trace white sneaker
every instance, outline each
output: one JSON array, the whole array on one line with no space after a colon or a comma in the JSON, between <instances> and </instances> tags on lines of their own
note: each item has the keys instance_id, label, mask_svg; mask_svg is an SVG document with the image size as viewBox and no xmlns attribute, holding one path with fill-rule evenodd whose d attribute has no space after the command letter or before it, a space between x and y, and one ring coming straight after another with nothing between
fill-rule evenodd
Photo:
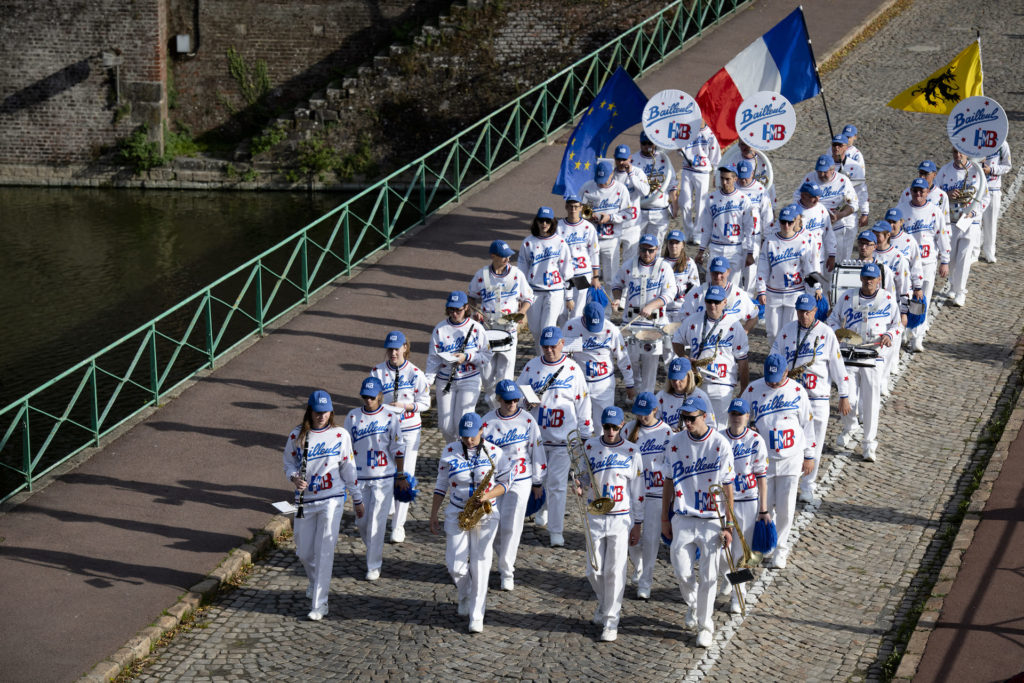
<instances>
[{"instance_id":1,"label":"white sneaker","mask_svg":"<svg viewBox=\"0 0 1024 683\"><path fill-rule=\"evenodd\" d=\"M600 640L603 642L614 642L617 638L617 629L605 627L601 633Z\"/></svg>"},{"instance_id":2,"label":"white sneaker","mask_svg":"<svg viewBox=\"0 0 1024 683\"><path fill-rule=\"evenodd\" d=\"M741 614L742 612L738 598L735 594L730 601L729 613L734 614Z\"/></svg>"},{"instance_id":3,"label":"white sneaker","mask_svg":"<svg viewBox=\"0 0 1024 683\"><path fill-rule=\"evenodd\" d=\"M550 547L564 547L564 536L560 533L550 533Z\"/></svg>"},{"instance_id":4,"label":"white sneaker","mask_svg":"<svg viewBox=\"0 0 1024 683\"><path fill-rule=\"evenodd\" d=\"M540 527L546 527L547 525L548 517L547 510L545 509L540 512L536 514L534 518L534 522L535 526Z\"/></svg>"},{"instance_id":5,"label":"white sneaker","mask_svg":"<svg viewBox=\"0 0 1024 683\"><path fill-rule=\"evenodd\" d=\"M959 307L963 307L965 305L966 295L965 293L961 293L954 298L952 302L955 306Z\"/></svg>"},{"instance_id":6,"label":"white sneaker","mask_svg":"<svg viewBox=\"0 0 1024 683\"><path fill-rule=\"evenodd\" d=\"M366 580L371 582L376 581L380 578L380 569L374 569L368 571L366 575Z\"/></svg>"},{"instance_id":7,"label":"white sneaker","mask_svg":"<svg viewBox=\"0 0 1024 683\"><path fill-rule=\"evenodd\" d=\"M811 504L815 502L815 497L813 489L808 489L800 488L798 492L798 501L801 502Z\"/></svg>"},{"instance_id":8,"label":"white sneaker","mask_svg":"<svg viewBox=\"0 0 1024 683\"><path fill-rule=\"evenodd\" d=\"M915 337L912 343L911 348L916 352L923 352L924 350L923 344L923 340L919 337Z\"/></svg>"},{"instance_id":9,"label":"white sneaker","mask_svg":"<svg viewBox=\"0 0 1024 683\"><path fill-rule=\"evenodd\" d=\"M320 621L327 615L328 609L326 605L319 608L315 608L308 613L308 619L312 621Z\"/></svg>"},{"instance_id":10,"label":"white sneaker","mask_svg":"<svg viewBox=\"0 0 1024 683\"><path fill-rule=\"evenodd\" d=\"M880 389L880 396L886 397L890 396L890 390L888 382L885 382Z\"/></svg>"},{"instance_id":11,"label":"white sneaker","mask_svg":"<svg viewBox=\"0 0 1024 683\"><path fill-rule=\"evenodd\" d=\"M636 593L637 599L644 600L650 600L650 588L638 588Z\"/></svg>"},{"instance_id":12,"label":"white sneaker","mask_svg":"<svg viewBox=\"0 0 1024 683\"><path fill-rule=\"evenodd\" d=\"M641 576L641 573L638 569L630 574L629 579L630 583L634 584L638 584Z\"/></svg>"},{"instance_id":13,"label":"white sneaker","mask_svg":"<svg viewBox=\"0 0 1024 683\"><path fill-rule=\"evenodd\" d=\"M721 596L726 596L731 595L733 591L733 587L726 577L721 577L722 585L719 592Z\"/></svg>"},{"instance_id":14,"label":"white sneaker","mask_svg":"<svg viewBox=\"0 0 1024 683\"><path fill-rule=\"evenodd\" d=\"M405 541L406 536L404 528L400 527L398 528L392 529L391 538L392 543L399 544Z\"/></svg>"},{"instance_id":15,"label":"white sneaker","mask_svg":"<svg viewBox=\"0 0 1024 683\"><path fill-rule=\"evenodd\" d=\"M684 626L688 629L695 629L697 625L697 621L694 608L692 607L687 609L684 619Z\"/></svg>"},{"instance_id":16,"label":"white sneaker","mask_svg":"<svg viewBox=\"0 0 1024 683\"><path fill-rule=\"evenodd\" d=\"M855 430L852 428L850 429L844 429L836 439L836 444L837 448L845 450L849 448L853 443Z\"/></svg>"},{"instance_id":17,"label":"white sneaker","mask_svg":"<svg viewBox=\"0 0 1024 683\"><path fill-rule=\"evenodd\" d=\"M865 448L863 453L863 457L864 461L872 462L876 462L876 451L875 447Z\"/></svg>"},{"instance_id":18,"label":"white sneaker","mask_svg":"<svg viewBox=\"0 0 1024 683\"><path fill-rule=\"evenodd\" d=\"M702 629L698 634L696 643L698 647L707 648L711 646L713 639L712 631L708 629Z\"/></svg>"},{"instance_id":19,"label":"white sneaker","mask_svg":"<svg viewBox=\"0 0 1024 683\"><path fill-rule=\"evenodd\" d=\"M471 633L481 633L483 630L483 623L482 618L478 620L472 620L469 622L468 631Z\"/></svg>"},{"instance_id":20,"label":"white sneaker","mask_svg":"<svg viewBox=\"0 0 1024 683\"><path fill-rule=\"evenodd\" d=\"M501 590L506 591L514 591L514 582L513 577L503 577L501 580Z\"/></svg>"},{"instance_id":21,"label":"white sneaker","mask_svg":"<svg viewBox=\"0 0 1024 683\"><path fill-rule=\"evenodd\" d=\"M459 600L458 604L457 613L460 616L468 616L469 612L469 598L467 597Z\"/></svg>"},{"instance_id":22,"label":"white sneaker","mask_svg":"<svg viewBox=\"0 0 1024 683\"><path fill-rule=\"evenodd\" d=\"M771 562L771 567L778 569L785 569L787 565L788 555L788 551L777 550L773 556Z\"/></svg>"}]
</instances>

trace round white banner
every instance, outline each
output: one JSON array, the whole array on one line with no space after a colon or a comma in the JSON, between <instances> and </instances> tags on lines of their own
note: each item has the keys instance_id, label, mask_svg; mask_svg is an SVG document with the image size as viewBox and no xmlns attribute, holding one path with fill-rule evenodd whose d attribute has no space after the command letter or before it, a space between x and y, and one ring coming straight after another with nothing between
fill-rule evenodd
<instances>
[{"instance_id":1,"label":"round white banner","mask_svg":"<svg viewBox=\"0 0 1024 683\"><path fill-rule=\"evenodd\" d=\"M947 121L947 134L950 141L955 148L973 159L981 159L995 152L1006 139L1008 131L1008 118L1005 111L994 99L984 96L972 96L958 103L951 112Z\"/></svg>"},{"instance_id":2,"label":"round white banner","mask_svg":"<svg viewBox=\"0 0 1024 683\"><path fill-rule=\"evenodd\" d=\"M643 121L643 128L648 137L658 146L670 149L677 148L687 143L700 132L702 125L702 116L699 106L691 96L682 90L662 90L650 98L644 108Z\"/></svg>"},{"instance_id":3,"label":"round white banner","mask_svg":"<svg viewBox=\"0 0 1024 683\"><path fill-rule=\"evenodd\" d=\"M740 140L758 150L767 151L779 148L791 139L795 131L796 117L793 105L780 93L769 91L760 91L744 100L737 111L734 124Z\"/></svg>"}]
</instances>

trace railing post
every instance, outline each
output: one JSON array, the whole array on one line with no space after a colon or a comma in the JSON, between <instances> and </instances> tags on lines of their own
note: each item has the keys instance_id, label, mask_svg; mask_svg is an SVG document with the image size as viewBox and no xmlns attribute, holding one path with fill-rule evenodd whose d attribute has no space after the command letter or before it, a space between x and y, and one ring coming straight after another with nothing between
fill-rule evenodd
<instances>
[{"instance_id":1,"label":"railing post","mask_svg":"<svg viewBox=\"0 0 1024 683\"><path fill-rule=\"evenodd\" d=\"M421 160L417 175L419 178L419 198L421 218L421 222L425 223L428 215L426 200L426 195L425 164Z\"/></svg>"},{"instance_id":2,"label":"railing post","mask_svg":"<svg viewBox=\"0 0 1024 683\"><path fill-rule=\"evenodd\" d=\"M461 166L460 162L461 144L456 143L454 150L455 157L454 161L455 175L455 180L454 184L455 188L455 201L458 202L461 200Z\"/></svg>"},{"instance_id":3,"label":"railing post","mask_svg":"<svg viewBox=\"0 0 1024 683\"><path fill-rule=\"evenodd\" d=\"M303 303L306 304L309 300L309 291L310 285L309 280L308 257L308 230L302 232L300 247L300 256L301 280L303 295Z\"/></svg>"},{"instance_id":4,"label":"railing post","mask_svg":"<svg viewBox=\"0 0 1024 683\"><path fill-rule=\"evenodd\" d=\"M99 421L98 398L98 388L95 356L90 362L90 391L91 395L90 414L90 419L94 440L94 445L99 447Z\"/></svg>"},{"instance_id":5,"label":"railing post","mask_svg":"<svg viewBox=\"0 0 1024 683\"><path fill-rule=\"evenodd\" d=\"M258 327L258 332L262 337L264 333L264 314L263 297L262 274L262 260L258 259L256 265L257 272L256 275L256 281L257 301L258 307L257 311L258 315L257 321Z\"/></svg>"},{"instance_id":6,"label":"railing post","mask_svg":"<svg viewBox=\"0 0 1024 683\"><path fill-rule=\"evenodd\" d=\"M27 489L32 492L33 486L30 431L29 416L29 404L26 399L22 413L22 423L23 437L22 442L23 470L26 480Z\"/></svg>"},{"instance_id":7,"label":"railing post","mask_svg":"<svg viewBox=\"0 0 1024 683\"><path fill-rule=\"evenodd\" d=\"M391 215L390 208L391 192L387 181L385 181L384 191L383 214L383 226L385 230L385 249L390 250L392 241L393 227L391 223Z\"/></svg>"},{"instance_id":8,"label":"railing post","mask_svg":"<svg viewBox=\"0 0 1024 683\"><path fill-rule=\"evenodd\" d=\"M521 132L521 118L520 114L521 110L521 99L516 101L515 114L514 121L515 119L515 144L516 160L520 162L521 158L522 137Z\"/></svg>"},{"instance_id":9,"label":"railing post","mask_svg":"<svg viewBox=\"0 0 1024 683\"><path fill-rule=\"evenodd\" d=\"M542 102L542 115L544 123L544 141L547 142L549 137L550 123L548 109L548 92L547 85L545 85L541 92Z\"/></svg>"},{"instance_id":10,"label":"railing post","mask_svg":"<svg viewBox=\"0 0 1024 683\"><path fill-rule=\"evenodd\" d=\"M344 232L343 237L343 242L345 269L344 273L346 276L351 274L351 245L349 213L349 209L345 207L343 217L343 228Z\"/></svg>"},{"instance_id":11,"label":"railing post","mask_svg":"<svg viewBox=\"0 0 1024 683\"><path fill-rule=\"evenodd\" d=\"M153 396L153 402L154 406L159 406L159 376L157 359L156 336L156 327L154 322L150 327L149 336L150 365L151 383L151 389Z\"/></svg>"},{"instance_id":12,"label":"railing post","mask_svg":"<svg viewBox=\"0 0 1024 683\"><path fill-rule=\"evenodd\" d=\"M485 132L485 152L487 161L486 170L488 181L491 180L493 163L493 159L491 146L492 142L491 137L493 121L493 117L488 117Z\"/></svg>"},{"instance_id":13,"label":"railing post","mask_svg":"<svg viewBox=\"0 0 1024 683\"><path fill-rule=\"evenodd\" d=\"M215 357L212 313L212 296L211 291L208 287L205 293L203 306L205 311L206 346L208 362L211 369L214 367Z\"/></svg>"}]
</instances>

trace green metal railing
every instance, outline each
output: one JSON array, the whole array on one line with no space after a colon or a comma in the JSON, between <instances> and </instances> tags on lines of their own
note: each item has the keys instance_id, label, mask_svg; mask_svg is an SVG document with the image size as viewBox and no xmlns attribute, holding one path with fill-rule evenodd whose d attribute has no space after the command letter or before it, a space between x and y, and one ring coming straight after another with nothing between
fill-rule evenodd
<instances>
[{"instance_id":1,"label":"green metal railing","mask_svg":"<svg viewBox=\"0 0 1024 683\"><path fill-rule=\"evenodd\" d=\"M204 369L214 368L216 361L296 307L309 302L309 297L380 249L389 249L396 237L479 184L566 125L585 109L618 65L637 77L694 41L708 28L752 0L673 1L654 15L307 226L121 339L0 410L0 500L7 500L83 449L99 445L101 439Z\"/></svg>"}]
</instances>

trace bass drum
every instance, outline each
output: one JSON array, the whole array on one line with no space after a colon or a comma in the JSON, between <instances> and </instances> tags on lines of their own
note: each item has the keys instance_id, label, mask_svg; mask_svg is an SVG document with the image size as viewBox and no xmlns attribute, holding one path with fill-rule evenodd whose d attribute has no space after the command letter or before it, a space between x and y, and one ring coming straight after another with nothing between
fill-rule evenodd
<instances>
[{"instance_id":1,"label":"bass drum","mask_svg":"<svg viewBox=\"0 0 1024 683\"><path fill-rule=\"evenodd\" d=\"M486 336L489 347L492 351L502 351L511 349L513 341L512 334L503 330L486 330Z\"/></svg>"}]
</instances>

